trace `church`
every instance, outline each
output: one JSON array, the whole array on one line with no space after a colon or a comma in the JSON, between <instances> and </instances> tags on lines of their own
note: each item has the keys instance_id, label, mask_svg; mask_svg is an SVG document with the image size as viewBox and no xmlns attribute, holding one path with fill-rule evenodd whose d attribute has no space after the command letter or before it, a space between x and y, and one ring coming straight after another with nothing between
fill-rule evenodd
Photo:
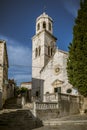
<instances>
[{"instance_id":1,"label":"church","mask_svg":"<svg viewBox=\"0 0 87 130\"><path fill-rule=\"evenodd\" d=\"M73 95L77 94L77 91L73 89L72 85L70 83L69 85L67 74L67 64L68 52L63 51L58 49L58 48L56 45L57 38L53 35L53 21L51 17L49 16L48 16L45 12L38 17L37 16L36 23L36 33L32 38L32 95L33 99L35 99L43 102L52 101L56 101L58 93L70 94Z\"/></svg>"}]
</instances>

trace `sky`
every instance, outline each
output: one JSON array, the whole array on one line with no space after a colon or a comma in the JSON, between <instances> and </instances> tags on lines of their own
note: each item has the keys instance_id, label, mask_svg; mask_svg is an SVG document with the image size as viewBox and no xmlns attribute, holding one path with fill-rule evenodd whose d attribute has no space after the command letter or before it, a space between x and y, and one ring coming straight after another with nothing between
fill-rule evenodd
<instances>
[{"instance_id":1,"label":"sky","mask_svg":"<svg viewBox=\"0 0 87 130\"><path fill-rule=\"evenodd\" d=\"M32 59L32 38L35 34L35 30L36 18L42 14L44 12L46 12L53 20L53 34L58 40L57 39L57 44L58 48L64 51L68 51L68 47L70 42L72 42L73 34L73 28L75 19L77 16L77 11L79 8L80 0L0 0L0 38L1 40L5 40L7 45L7 50L9 63L8 78L12 79L16 80L15 81L18 85L22 82L26 82L31 81L32 75L31 77L32 71L31 73Z\"/></svg>"}]
</instances>

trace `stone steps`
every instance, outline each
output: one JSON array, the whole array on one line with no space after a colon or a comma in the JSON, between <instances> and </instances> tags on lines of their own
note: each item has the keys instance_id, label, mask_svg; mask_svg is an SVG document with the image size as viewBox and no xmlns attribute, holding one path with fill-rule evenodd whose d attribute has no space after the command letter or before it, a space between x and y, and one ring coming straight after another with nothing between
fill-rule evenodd
<instances>
[{"instance_id":1,"label":"stone steps","mask_svg":"<svg viewBox=\"0 0 87 130\"><path fill-rule=\"evenodd\" d=\"M10 109L7 113L7 109L5 113L5 109L0 115L0 130L5 130L6 127L10 128L8 129L11 130L9 129L14 130L12 129L17 130L19 127L19 130L23 130L22 129L24 130L25 128L29 130L33 129L34 128L40 127L42 124L42 122L38 119L34 117L30 111L30 110L21 109L17 110L14 109L14 111L10 111Z\"/></svg>"},{"instance_id":2,"label":"stone steps","mask_svg":"<svg viewBox=\"0 0 87 130\"><path fill-rule=\"evenodd\" d=\"M5 109L16 109L21 108L21 105L17 105L17 98L10 98L12 99L7 99L3 107Z\"/></svg>"}]
</instances>

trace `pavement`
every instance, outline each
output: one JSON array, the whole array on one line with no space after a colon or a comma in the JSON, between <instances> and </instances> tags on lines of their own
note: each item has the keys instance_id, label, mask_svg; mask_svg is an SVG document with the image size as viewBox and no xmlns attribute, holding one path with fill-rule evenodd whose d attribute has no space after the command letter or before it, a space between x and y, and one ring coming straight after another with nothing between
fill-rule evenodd
<instances>
[{"instance_id":1,"label":"pavement","mask_svg":"<svg viewBox=\"0 0 87 130\"><path fill-rule=\"evenodd\" d=\"M47 120L43 121L44 126L33 130L87 130L87 115L73 115L71 116L70 116L59 118Z\"/></svg>"},{"instance_id":2,"label":"pavement","mask_svg":"<svg viewBox=\"0 0 87 130\"><path fill-rule=\"evenodd\" d=\"M61 124L63 125L55 126L46 126L39 128L33 130L87 130L87 124Z\"/></svg>"}]
</instances>

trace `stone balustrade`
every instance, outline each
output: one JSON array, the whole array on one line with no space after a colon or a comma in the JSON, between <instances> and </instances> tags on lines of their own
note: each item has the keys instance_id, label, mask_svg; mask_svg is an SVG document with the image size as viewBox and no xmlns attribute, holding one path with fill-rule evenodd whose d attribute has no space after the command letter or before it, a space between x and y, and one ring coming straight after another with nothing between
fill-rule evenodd
<instances>
[{"instance_id":1,"label":"stone balustrade","mask_svg":"<svg viewBox=\"0 0 87 130\"><path fill-rule=\"evenodd\" d=\"M58 102L62 100L71 101L75 102L79 102L79 96L72 95L68 94L60 93L53 93L51 94L45 94L44 97L45 102Z\"/></svg>"},{"instance_id":2,"label":"stone balustrade","mask_svg":"<svg viewBox=\"0 0 87 130\"><path fill-rule=\"evenodd\" d=\"M53 103L41 102L43 103L39 102L36 102L36 108L37 110L44 109L58 109L58 103L55 102Z\"/></svg>"}]
</instances>

